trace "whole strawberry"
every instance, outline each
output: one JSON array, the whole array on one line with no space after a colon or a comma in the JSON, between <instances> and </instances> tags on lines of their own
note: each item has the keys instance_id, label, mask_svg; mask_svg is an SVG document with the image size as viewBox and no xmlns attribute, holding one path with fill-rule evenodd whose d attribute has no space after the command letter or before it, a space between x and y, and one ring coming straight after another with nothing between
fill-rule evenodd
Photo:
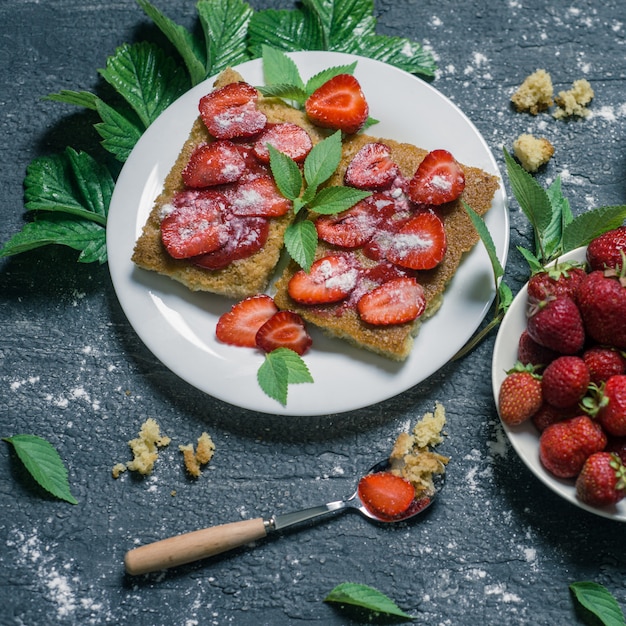
<instances>
[{"instance_id":1,"label":"whole strawberry","mask_svg":"<svg viewBox=\"0 0 626 626\"><path fill-rule=\"evenodd\" d=\"M575 300L578 288L586 276L585 270L578 265L570 263L556 264L553 268L537 272L532 275L528 281L527 292L529 300L538 301L543 300L549 296L568 296Z\"/></svg>"},{"instance_id":2,"label":"whole strawberry","mask_svg":"<svg viewBox=\"0 0 626 626\"><path fill-rule=\"evenodd\" d=\"M555 359L559 355L555 351L540 345L531 338L527 330L523 330L518 343L518 360L525 365L530 364L537 366L545 366Z\"/></svg>"},{"instance_id":3,"label":"whole strawberry","mask_svg":"<svg viewBox=\"0 0 626 626\"><path fill-rule=\"evenodd\" d=\"M542 432L539 442L539 454L541 462L546 469L555 476L562 478L574 478L580 473L586 459L593 453L603 451L607 443L607 438L600 425L586 415L582 415L551 425Z\"/></svg>"},{"instance_id":4,"label":"whole strawberry","mask_svg":"<svg viewBox=\"0 0 626 626\"><path fill-rule=\"evenodd\" d=\"M622 253L626 253L626 226L622 226L597 237L588 244L586 255L588 264L592 270L603 270L606 268L616 268L618 265L623 266L624 262L622 257Z\"/></svg>"},{"instance_id":5,"label":"whole strawberry","mask_svg":"<svg viewBox=\"0 0 626 626\"><path fill-rule=\"evenodd\" d=\"M544 399L550 404L558 408L566 408L577 404L586 393L590 382L589 371L583 359L577 356L561 356L550 363L545 369L542 376L542 390Z\"/></svg>"},{"instance_id":6,"label":"whole strawberry","mask_svg":"<svg viewBox=\"0 0 626 626\"><path fill-rule=\"evenodd\" d=\"M527 331L531 338L536 342L561 354L574 355L584 347L585 333L581 315L576 304L573 299L567 296L556 297L551 296L536 303L531 303L528 312Z\"/></svg>"},{"instance_id":7,"label":"whole strawberry","mask_svg":"<svg viewBox=\"0 0 626 626\"><path fill-rule=\"evenodd\" d=\"M608 452L599 452L591 455L585 462L581 471L576 480L576 494L581 501L592 506L604 506L614 504L623 499L626 494L626 469L617 454Z\"/></svg>"},{"instance_id":8,"label":"whole strawberry","mask_svg":"<svg viewBox=\"0 0 626 626\"><path fill-rule=\"evenodd\" d=\"M589 274L580 286L577 300L586 333L593 339L599 343L608 345L621 349L626 349L626 266L617 271L612 269L601 271L594 271Z\"/></svg>"},{"instance_id":9,"label":"whole strawberry","mask_svg":"<svg viewBox=\"0 0 626 626\"><path fill-rule=\"evenodd\" d=\"M499 415L504 423L508 425L518 425L531 418L534 413L540 408L543 402L540 377L534 374L534 368L519 364L509 371L500 388L498 402Z\"/></svg>"},{"instance_id":10,"label":"whole strawberry","mask_svg":"<svg viewBox=\"0 0 626 626\"><path fill-rule=\"evenodd\" d=\"M626 374L626 358L623 353L610 347L600 346L594 346L584 351L582 357L589 370L591 382L597 385L599 385L615 375Z\"/></svg>"},{"instance_id":11,"label":"whole strawberry","mask_svg":"<svg viewBox=\"0 0 626 626\"><path fill-rule=\"evenodd\" d=\"M596 416L597 419L607 433L616 436L626 436L626 375L618 375L610 377L602 388L600 386L600 394L601 398L598 405L599 407Z\"/></svg>"},{"instance_id":12,"label":"whole strawberry","mask_svg":"<svg viewBox=\"0 0 626 626\"><path fill-rule=\"evenodd\" d=\"M580 414L580 409L576 406L564 408L558 408L544 401L544 402L540 408L531 418L533 424L537 430L541 433L549 426L555 423L563 421L574 417Z\"/></svg>"}]
</instances>

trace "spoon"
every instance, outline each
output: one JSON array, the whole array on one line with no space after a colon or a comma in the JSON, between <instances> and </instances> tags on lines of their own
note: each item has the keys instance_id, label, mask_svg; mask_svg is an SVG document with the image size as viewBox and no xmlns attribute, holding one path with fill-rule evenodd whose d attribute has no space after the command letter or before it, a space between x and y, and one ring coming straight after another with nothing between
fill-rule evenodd
<instances>
[{"instance_id":1,"label":"spoon","mask_svg":"<svg viewBox=\"0 0 626 626\"><path fill-rule=\"evenodd\" d=\"M350 496L341 500L280 515L274 515L268 519L258 518L215 526L172 537L136 548L127 552L124 560L127 573L136 575L148 573L178 566L219 554L260 539L290 526L328 514L353 508L365 516L378 522L397 522L406 520L427 509L443 486L446 473L434 474L435 492L432 496L425 496L414 500L402 515L391 518L385 518L368 509L359 498L358 489ZM371 467L367 474L387 471L390 466L389 460L383 460Z\"/></svg>"}]
</instances>

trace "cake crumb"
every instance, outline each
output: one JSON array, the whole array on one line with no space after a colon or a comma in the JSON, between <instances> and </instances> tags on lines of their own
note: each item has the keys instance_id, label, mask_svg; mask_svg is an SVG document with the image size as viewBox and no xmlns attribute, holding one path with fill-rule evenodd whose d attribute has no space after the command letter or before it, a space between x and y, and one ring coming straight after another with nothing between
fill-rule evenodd
<instances>
[{"instance_id":1,"label":"cake crumb","mask_svg":"<svg viewBox=\"0 0 626 626\"><path fill-rule=\"evenodd\" d=\"M589 82L585 78L574 81L571 89L567 91L560 91L556 99L557 108L553 114L554 119L562 119L568 117L576 116L585 118L589 116L590 112L587 106L593 99L595 94Z\"/></svg>"},{"instance_id":2,"label":"cake crumb","mask_svg":"<svg viewBox=\"0 0 626 626\"><path fill-rule=\"evenodd\" d=\"M548 162L553 155L555 150L551 142L544 138L539 138L535 137L531 134L521 134L513 144L513 150L515 155L525 170L529 172L536 172L540 167Z\"/></svg>"},{"instance_id":3,"label":"cake crumb","mask_svg":"<svg viewBox=\"0 0 626 626\"><path fill-rule=\"evenodd\" d=\"M443 442L443 430L446 423L445 408L441 403L435 402L435 412L426 413L417 423L411 433L407 432L401 433L396 440L390 456L391 472L396 475L400 476L411 483L415 489L417 499L427 496L432 496L436 491L433 478L435 474L443 474L450 458L434 452L429 448Z\"/></svg>"},{"instance_id":4,"label":"cake crumb","mask_svg":"<svg viewBox=\"0 0 626 626\"><path fill-rule=\"evenodd\" d=\"M197 478L202 474L201 466L205 465L212 459L215 450L215 446L210 436L204 431L197 441L197 445L194 451L194 444L180 445L179 449L183 454L183 459L186 470L190 475Z\"/></svg>"},{"instance_id":5,"label":"cake crumb","mask_svg":"<svg viewBox=\"0 0 626 626\"><path fill-rule=\"evenodd\" d=\"M535 115L550 108L554 104L553 95L553 87L550 74L545 69L538 69L526 78L511 98L511 99L518 112L528 112Z\"/></svg>"},{"instance_id":6,"label":"cake crumb","mask_svg":"<svg viewBox=\"0 0 626 626\"><path fill-rule=\"evenodd\" d=\"M158 456L158 448L169 445L171 438L161 435L159 426L153 418L149 418L142 424L137 438L127 441L130 447L133 455L133 459L125 464L119 463L114 466L112 472L113 477L118 478L125 470L136 471L143 475L147 475L151 474Z\"/></svg>"}]
</instances>

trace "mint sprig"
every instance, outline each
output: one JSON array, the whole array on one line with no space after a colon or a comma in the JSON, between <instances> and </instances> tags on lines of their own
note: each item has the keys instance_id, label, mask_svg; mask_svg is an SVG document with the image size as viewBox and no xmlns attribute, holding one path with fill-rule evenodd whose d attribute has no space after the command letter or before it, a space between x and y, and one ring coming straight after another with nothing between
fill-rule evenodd
<instances>
[{"instance_id":1,"label":"mint sprig","mask_svg":"<svg viewBox=\"0 0 626 626\"><path fill-rule=\"evenodd\" d=\"M342 606L346 604L363 608L376 613L382 613L392 616L409 620L414 618L402 610L396 603L383 593L368 585L346 582L338 585L327 595L323 601L337 603Z\"/></svg>"},{"instance_id":2,"label":"mint sprig","mask_svg":"<svg viewBox=\"0 0 626 626\"><path fill-rule=\"evenodd\" d=\"M68 481L67 471L56 449L46 440L34 435L20 434L12 437L3 438L3 440L11 444L20 460L33 478L41 487L55 497L77 505L77 501L71 493Z\"/></svg>"},{"instance_id":3,"label":"mint sprig","mask_svg":"<svg viewBox=\"0 0 626 626\"><path fill-rule=\"evenodd\" d=\"M259 385L266 395L285 406L287 402L288 384L314 383L308 368L302 358L293 350L286 348L277 348L266 355L263 363L256 374Z\"/></svg>"},{"instance_id":4,"label":"mint sprig","mask_svg":"<svg viewBox=\"0 0 626 626\"><path fill-rule=\"evenodd\" d=\"M624 615L616 600L610 592L602 585L592 582L574 582L569 587L573 595L579 604L596 618L597 620L590 619L585 621L590 624L598 621L605 626L626 626L626 621Z\"/></svg>"}]
</instances>

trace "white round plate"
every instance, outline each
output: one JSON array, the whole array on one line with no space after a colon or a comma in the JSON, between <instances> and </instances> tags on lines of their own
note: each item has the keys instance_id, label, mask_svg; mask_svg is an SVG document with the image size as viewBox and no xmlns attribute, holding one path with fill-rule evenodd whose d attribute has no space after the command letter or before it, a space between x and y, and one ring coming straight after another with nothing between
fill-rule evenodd
<instances>
[{"instance_id":1,"label":"white round plate","mask_svg":"<svg viewBox=\"0 0 626 626\"><path fill-rule=\"evenodd\" d=\"M545 470L539 459L539 434L533 424L528 422L515 427L501 423L514 449L529 469L546 485L557 494L579 507L600 516L626 522L626 501L622 501L615 506L599 508L589 506L577 499L575 489L574 480L559 479ZM501 323L495 343L492 364L492 385L494 397L497 406L500 387L506 375L506 371L513 367L517 360L519 338L526 327L527 285L525 285L516 296ZM559 261L585 261L586 246L563 255Z\"/></svg>"},{"instance_id":2,"label":"white round plate","mask_svg":"<svg viewBox=\"0 0 626 626\"><path fill-rule=\"evenodd\" d=\"M326 337L311 328L314 345L304 357L315 383L290 385L286 407L262 393L255 376L265 357L255 350L220 344L215 337L216 320L233 305L233 301L207 293L194 293L169 278L136 268L131 261L132 250L167 174L176 159L198 113L198 100L212 89L213 79L209 79L183 95L148 128L130 155L116 183L108 217L107 240L110 273L119 300L128 319L146 346L173 372L203 392L237 406L265 413L292 415L325 415L357 409L393 397L427 378L445 364L473 334L488 311L494 295L491 265L484 247L479 243L464 261L448 289L443 306L433 318L422 325L411 355L404 363L397 363ZM412 143L426 149L446 148L460 161L501 177L494 157L477 129L455 105L428 84L403 71L371 59L331 52L299 52L291 54L304 80L326 68L358 61L355 73L368 100L371 115L381 122L370 129L370 134ZM486 220L501 261L504 266L508 247L509 227L505 193L501 184ZM262 62L254 59L235 68L252 85L263 84Z\"/></svg>"}]
</instances>

